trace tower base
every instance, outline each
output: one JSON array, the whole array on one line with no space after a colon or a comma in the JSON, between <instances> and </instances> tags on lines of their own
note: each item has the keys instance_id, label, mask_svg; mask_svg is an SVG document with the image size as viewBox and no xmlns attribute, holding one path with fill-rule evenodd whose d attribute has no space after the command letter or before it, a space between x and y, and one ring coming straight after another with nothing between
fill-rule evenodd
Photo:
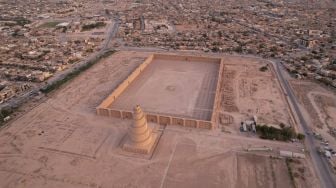
<instances>
[{"instance_id":1,"label":"tower base","mask_svg":"<svg viewBox=\"0 0 336 188\"><path fill-rule=\"evenodd\" d=\"M144 154L149 154L153 149L155 144L158 137L158 135L156 134L151 133L152 135L152 141L148 144L144 146L138 147L140 146L134 146L130 140L128 139L126 139L124 143L122 145L122 149L126 151L135 153Z\"/></svg>"}]
</instances>

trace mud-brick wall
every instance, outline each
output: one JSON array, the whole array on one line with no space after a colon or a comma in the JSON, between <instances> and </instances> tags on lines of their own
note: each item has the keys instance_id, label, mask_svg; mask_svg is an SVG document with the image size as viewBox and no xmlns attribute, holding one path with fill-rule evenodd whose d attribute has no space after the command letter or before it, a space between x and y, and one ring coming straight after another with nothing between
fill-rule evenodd
<instances>
[{"instance_id":1,"label":"mud-brick wall","mask_svg":"<svg viewBox=\"0 0 336 188\"><path fill-rule=\"evenodd\" d=\"M183 118L179 118L173 117L172 119L172 123L173 125L177 125L184 126L185 124L185 120Z\"/></svg>"},{"instance_id":2,"label":"mud-brick wall","mask_svg":"<svg viewBox=\"0 0 336 188\"><path fill-rule=\"evenodd\" d=\"M110 116L113 117L118 118L122 118L122 114L121 111L117 110L109 109Z\"/></svg>"},{"instance_id":3,"label":"mud-brick wall","mask_svg":"<svg viewBox=\"0 0 336 188\"><path fill-rule=\"evenodd\" d=\"M213 128L213 123L212 123L208 121L198 121L198 128L207 129L213 129L214 127Z\"/></svg>"},{"instance_id":4,"label":"mud-brick wall","mask_svg":"<svg viewBox=\"0 0 336 188\"><path fill-rule=\"evenodd\" d=\"M212 114L211 119L210 121L214 123L217 122L217 114L220 104L220 89L223 78L224 61L224 59L221 59L220 64L220 65L217 78L218 78L217 81L216 92L214 101ZM212 128L214 128L213 126Z\"/></svg>"},{"instance_id":5,"label":"mud-brick wall","mask_svg":"<svg viewBox=\"0 0 336 188\"><path fill-rule=\"evenodd\" d=\"M161 54L154 54L154 59L174 60L183 61L201 62L218 63L220 63L221 59L219 58L202 57L200 56L181 56L177 55Z\"/></svg>"},{"instance_id":6,"label":"mud-brick wall","mask_svg":"<svg viewBox=\"0 0 336 188\"><path fill-rule=\"evenodd\" d=\"M146 115L147 119L148 122L157 123L159 122L159 116L157 115L148 114Z\"/></svg>"},{"instance_id":7,"label":"mud-brick wall","mask_svg":"<svg viewBox=\"0 0 336 188\"><path fill-rule=\"evenodd\" d=\"M155 114L146 114L147 121L153 123L155 123L163 125L176 125L186 127L194 128L209 129L213 129L213 123L209 121L204 121L200 120L183 118L170 116L166 116ZM99 115L116 118L125 119L133 119L133 112L129 111L125 111L114 109L102 108L98 108L97 111L98 115Z\"/></svg>"},{"instance_id":8,"label":"mud-brick wall","mask_svg":"<svg viewBox=\"0 0 336 188\"><path fill-rule=\"evenodd\" d=\"M140 74L152 61L154 56L152 55L150 55L147 59L128 76L112 93L98 106L96 111L99 116L101 111L98 109L109 107L125 90Z\"/></svg>"}]
</instances>

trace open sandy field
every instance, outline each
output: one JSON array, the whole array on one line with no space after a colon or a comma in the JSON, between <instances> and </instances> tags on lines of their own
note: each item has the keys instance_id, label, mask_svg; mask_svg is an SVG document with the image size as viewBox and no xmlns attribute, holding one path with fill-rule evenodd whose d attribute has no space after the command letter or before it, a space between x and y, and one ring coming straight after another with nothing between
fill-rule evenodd
<instances>
[{"instance_id":1,"label":"open sandy field","mask_svg":"<svg viewBox=\"0 0 336 188\"><path fill-rule=\"evenodd\" d=\"M285 159L275 159L268 156L278 156L278 150L283 149L299 152L303 146L298 144L278 142L238 136L222 133L220 129L210 130L203 130L173 126L167 126L151 125L161 136L152 155L148 157L142 157L125 154L119 146L126 134L128 127L132 121L99 116L95 115L95 109L101 102L123 80L147 57L149 53L131 52L119 52L97 64L52 94L47 100L14 121L0 131L0 187L7 188L31 187L38 188L69 187L73 188L92 187L108 188L113 187L151 187L155 188L170 187L226 187L241 188L246 187L253 188L292 187L292 183L288 174ZM244 150L249 147L263 147L265 146L274 148L273 152L249 153ZM308 184L302 187L317 187L316 179L308 173L305 177Z\"/></svg>"},{"instance_id":2,"label":"open sandy field","mask_svg":"<svg viewBox=\"0 0 336 188\"><path fill-rule=\"evenodd\" d=\"M312 109L308 111L309 115L314 118L311 118L313 122L312 128L317 129L319 128L322 129L330 127L331 128L336 128L336 98L333 92L322 87L315 83L307 81L292 81L291 84L295 91L300 101L306 109Z\"/></svg>"},{"instance_id":3,"label":"open sandy field","mask_svg":"<svg viewBox=\"0 0 336 188\"><path fill-rule=\"evenodd\" d=\"M258 124L272 124L277 126L281 123L288 125L294 126L289 110L289 107L275 75L270 65L267 70L263 72L259 70L262 67L268 65L258 60L235 57L230 57L225 59L225 64L223 74L223 79L221 92L222 98L221 105L220 122L225 125L231 125L223 127L232 132L239 130L240 121L243 121L250 118L255 114L258 118Z\"/></svg>"}]
</instances>

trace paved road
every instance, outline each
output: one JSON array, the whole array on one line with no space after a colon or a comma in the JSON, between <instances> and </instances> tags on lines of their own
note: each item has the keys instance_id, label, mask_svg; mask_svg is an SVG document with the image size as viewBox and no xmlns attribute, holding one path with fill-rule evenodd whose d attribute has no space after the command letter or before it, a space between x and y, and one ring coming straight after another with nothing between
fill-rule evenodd
<instances>
[{"instance_id":1,"label":"paved road","mask_svg":"<svg viewBox=\"0 0 336 188\"><path fill-rule=\"evenodd\" d=\"M102 52L103 52L108 49L108 46L112 39L114 38L118 31L120 23L120 19L118 15L114 18L114 22L113 26L108 29L108 33L105 41L101 50L99 51Z\"/></svg>"},{"instance_id":2,"label":"paved road","mask_svg":"<svg viewBox=\"0 0 336 188\"><path fill-rule=\"evenodd\" d=\"M145 29L145 20L143 14L140 18L141 30L143 33Z\"/></svg>"},{"instance_id":3,"label":"paved road","mask_svg":"<svg viewBox=\"0 0 336 188\"><path fill-rule=\"evenodd\" d=\"M299 122L298 122L301 126L303 130L306 137L305 142L306 142L306 146L310 152L310 154L316 172L321 182L321 187L328 188L335 188L336 186L335 176L331 170L327 160L324 156L322 156L318 153L316 148L317 144L316 144L314 136L312 134L308 134L311 132L309 127L301 112L298 104L294 94L288 82L284 77L282 73L283 70L279 62L272 62L273 65L276 71L283 88L287 94L288 98L293 106L294 110L294 111L297 115Z\"/></svg>"}]
</instances>

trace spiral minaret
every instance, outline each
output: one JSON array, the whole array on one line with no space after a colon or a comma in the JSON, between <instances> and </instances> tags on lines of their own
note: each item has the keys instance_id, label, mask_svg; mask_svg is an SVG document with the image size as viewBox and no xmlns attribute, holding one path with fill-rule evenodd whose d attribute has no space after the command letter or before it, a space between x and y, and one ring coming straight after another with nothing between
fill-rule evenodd
<instances>
[{"instance_id":1,"label":"spiral minaret","mask_svg":"<svg viewBox=\"0 0 336 188\"><path fill-rule=\"evenodd\" d=\"M147 122L146 116L138 104L134 109L133 117L134 121L134 122L129 128L127 138L128 136L127 141L123 146L124 150L140 153L149 153L153 145L152 130L148 127Z\"/></svg>"},{"instance_id":2,"label":"spiral minaret","mask_svg":"<svg viewBox=\"0 0 336 188\"><path fill-rule=\"evenodd\" d=\"M135 147L140 147L145 146L151 143L152 139L151 135L151 131L148 127L146 117L139 105L137 105L134 109L134 115L133 113L134 122L129 129L128 136L130 140L132 145Z\"/></svg>"}]
</instances>

